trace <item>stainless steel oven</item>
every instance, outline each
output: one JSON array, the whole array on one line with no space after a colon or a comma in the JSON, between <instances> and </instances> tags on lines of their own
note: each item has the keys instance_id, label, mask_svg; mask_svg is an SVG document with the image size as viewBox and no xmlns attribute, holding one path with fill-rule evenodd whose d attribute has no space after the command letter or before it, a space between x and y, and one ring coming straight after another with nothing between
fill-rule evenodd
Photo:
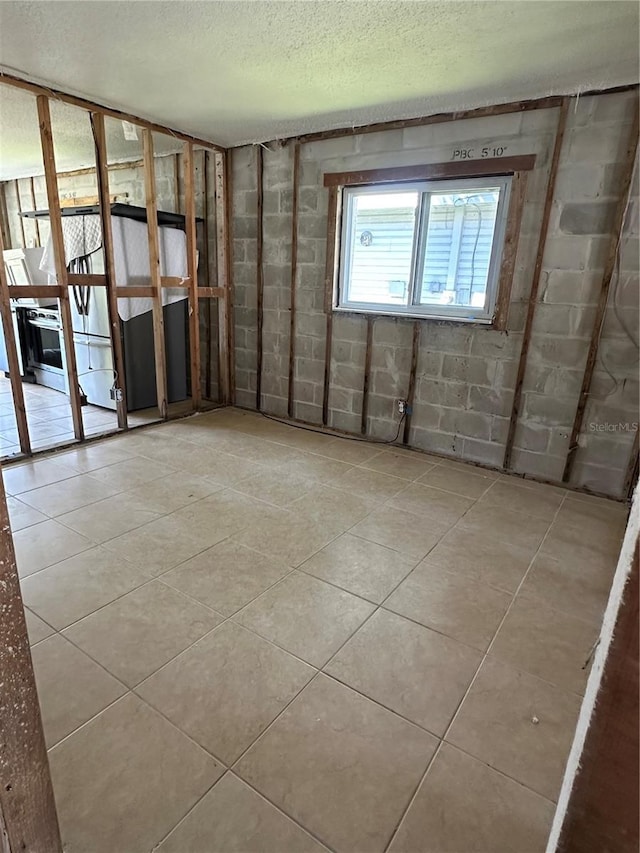
<instances>
[{"instance_id":1,"label":"stainless steel oven","mask_svg":"<svg viewBox=\"0 0 640 853\"><path fill-rule=\"evenodd\" d=\"M27 346L27 370L33 373L38 384L47 386L63 392L67 392L67 381L65 367L64 346L59 309L51 307L27 308L25 319L25 334Z\"/></svg>"}]
</instances>

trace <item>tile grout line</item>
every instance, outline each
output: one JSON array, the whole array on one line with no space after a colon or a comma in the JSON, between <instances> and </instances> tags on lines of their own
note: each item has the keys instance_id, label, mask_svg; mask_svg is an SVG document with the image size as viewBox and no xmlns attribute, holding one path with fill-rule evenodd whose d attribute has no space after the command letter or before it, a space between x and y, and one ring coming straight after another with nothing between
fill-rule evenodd
<instances>
[{"instance_id":1,"label":"tile grout line","mask_svg":"<svg viewBox=\"0 0 640 853\"><path fill-rule=\"evenodd\" d=\"M537 555L540 551L558 514L566 499L566 494L564 494L547 529L530 561L527 569L512 596L511 601L498 625L488 646L482 657L470 682L451 718L440 740L440 744L449 743L446 739L477 679L480 671L501 628L505 621ZM427 776L431 763L421 778L414 794L404 811L385 849L385 853L389 849L396 837ZM522 787L528 787L519 782ZM457 748L455 744L451 745Z\"/></svg>"}]
</instances>

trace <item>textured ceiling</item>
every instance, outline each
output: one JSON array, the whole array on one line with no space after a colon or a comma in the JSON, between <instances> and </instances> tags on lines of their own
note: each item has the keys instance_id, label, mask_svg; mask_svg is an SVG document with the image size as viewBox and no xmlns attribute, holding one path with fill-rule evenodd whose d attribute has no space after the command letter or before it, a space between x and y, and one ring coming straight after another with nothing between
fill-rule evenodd
<instances>
[{"instance_id":1,"label":"textured ceiling","mask_svg":"<svg viewBox=\"0 0 640 853\"><path fill-rule=\"evenodd\" d=\"M47 0L5 0L0 3L0 63L5 69L229 146L318 130L635 82L638 78L638 3L583 0L565 2L418 0L241 0L166 0L126 2Z\"/></svg>"}]
</instances>

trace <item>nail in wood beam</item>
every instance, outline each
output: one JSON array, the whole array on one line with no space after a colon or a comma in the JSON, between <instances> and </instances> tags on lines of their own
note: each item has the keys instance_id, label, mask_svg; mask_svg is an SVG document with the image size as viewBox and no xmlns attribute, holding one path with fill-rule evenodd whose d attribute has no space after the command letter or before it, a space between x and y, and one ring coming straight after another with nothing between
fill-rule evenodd
<instances>
[{"instance_id":1,"label":"nail in wood beam","mask_svg":"<svg viewBox=\"0 0 640 853\"><path fill-rule=\"evenodd\" d=\"M615 272L626 208L632 188L632 182L634 167L638 152L639 120L639 104L636 98L632 126L624 161L624 167L620 190L620 194L613 221L610 244L603 275L594 324L575 416L570 438L568 452L562 479L565 483L569 481L578 447L578 440L583 423L598 352L599 345L606 312L611 283Z\"/></svg>"},{"instance_id":2,"label":"nail in wood beam","mask_svg":"<svg viewBox=\"0 0 640 853\"><path fill-rule=\"evenodd\" d=\"M144 168L148 241L151 285L153 289L153 323L154 355L156 378L157 406L161 419L167 419L168 415L165 335L162 296L156 191L155 180L154 153L152 131L145 127L143 134Z\"/></svg>"},{"instance_id":3,"label":"nail in wood beam","mask_svg":"<svg viewBox=\"0 0 640 853\"><path fill-rule=\"evenodd\" d=\"M35 853L61 853L62 848L30 650L24 611L3 483L0 476L0 617L0 671L3 683L0 692L0 827L0 849L9 853L28 851Z\"/></svg>"},{"instance_id":4,"label":"nail in wood beam","mask_svg":"<svg viewBox=\"0 0 640 853\"><path fill-rule=\"evenodd\" d=\"M100 203L106 290L113 362L116 376L115 381L116 388L120 390L122 399L116 401L117 420L119 429L128 429L127 412L126 380L122 339L122 333L117 301L114 250L110 204L106 138L104 116L100 113L91 113L90 118L96 153L96 176Z\"/></svg>"},{"instance_id":5,"label":"nail in wood beam","mask_svg":"<svg viewBox=\"0 0 640 853\"><path fill-rule=\"evenodd\" d=\"M555 191L557 173L564 137L570 98L565 98L561 100L555 139L547 185L531 286L520 353L510 420L503 461L503 469L510 469L514 439L522 402L522 393L536 305L538 298L543 259L549 227L549 223Z\"/></svg>"},{"instance_id":6,"label":"nail in wood beam","mask_svg":"<svg viewBox=\"0 0 640 853\"><path fill-rule=\"evenodd\" d=\"M366 319L366 344L363 387L363 396L361 420L361 434L366 436L368 427L368 406L370 378L373 344L374 318L369 316Z\"/></svg>"},{"instance_id":7,"label":"nail in wood beam","mask_svg":"<svg viewBox=\"0 0 640 853\"><path fill-rule=\"evenodd\" d=\"M263 150L261 145L255 146L256 158L257 213L256 279L257 301L257 338L256 347L257 351L256 368L256 410L261 412L262 386L263 350L264 289L263 248L264 239L263 206Z\"/></svg>"},{"instance_id":8,"label":"nail in wood beam","mask_svg":"<svg viewBox=\"0 0 640 853\"><path fill-rule=\"evenodd\" d=\"M409 383L407 395L407 407L411 410L414 404L416 379L417 366L420 344L421 329L422 325L420 321L415 321L413 325L412 348L412 354L409 379ZM405 423L403 437L403 444L407 445L409 442L411 423L411 411L407 411L405 418Z\"/></svg>"},{"instance_id":9,"label":"nail in wood beam","mask_svg":"<svg viewBox=\"0 0 640 853\"><path fill-rule=\"evenodd\" d=\"M336 264L336 252L337 228L340 216L339 205L339 191L337 187L330 187L328 202L328 227L325 270L325 289L324 308L326 315L326 338L322 421L324 426L328 425L332 350L333 295Z\"/></svg>"},{"instance_id":10,"label":"nail in wood beam","mask_svg":"<svg viewBox=\"0 0 640 853\"><path fill-rule=\"evenodd\" d=\"M292 206L291 263L290 308L289 351L288 400L288 416L293 417L294 395L295 344L296 283L297 275L297 261L298 195L300 164L300 144L296 141L293 146Z\"/></svg>"},{"instance_id":11,"label":"nail in wood beam","mask_svg":"<svg viewBox=\"0 0 640 853\"><path fill-rule=\"evenodd\" d=\"M189 339L192 407L195 411L200 408L201 402L199 305L197 279L197 250L196 227L195 190L195 169L193 143L187 141L184 146L183 159L185 174L184 180L185 196L185 223L187 242L187 259L188 271L191 281L189 292Z\"/></svg>"},{"instance_id":12,"label":"nail in wood beam","mask_svg":"<svg viewBox=\"0 0 640 853\"><path fill-rule=\"evenodd\" d=\"M72 418L75 438L81 441L84 437L84 432L75 353L69 295L63 231L57 182L57 176L48 97L40 95L37 99L37 104L40 127L40 135L44 166L52 241L54 253L57 283L61 288L59 300L65 353L66 367Z\"/></svg>"},{"instance_id":13,"label":"nail in wood beam","mask_svg":"<svg viewBox=\"0 0 640 853\"><path fill-rule=\"evenodd\" d=\"M4 263L0 263L0 308L2 324L4 335L15 416L21 451L26 455L31 455L31 450L29 432L19 362L18 352L15 337L10 305L10 296ZM4 250L3 229L0 228L0 259Z\"/></svg>"},{"instance_id":14,"label":"nail in wood beam","mask_svg":"<svg viewBox=\"0 0 640 853\"><path fill-rule=\"evenodd\" d=\"M218 286L224 287L225 297L218 300L218 354L220 369L219 397L221 403L227 405L231 404L231 341L229 335L229 321L231 313L230 262L228 247L228 236L230 221L227 199L227 188L225 158L222 154L216 152L214 161L215 179L216 223L216 242Z\"/></svg>"}]
</instances>

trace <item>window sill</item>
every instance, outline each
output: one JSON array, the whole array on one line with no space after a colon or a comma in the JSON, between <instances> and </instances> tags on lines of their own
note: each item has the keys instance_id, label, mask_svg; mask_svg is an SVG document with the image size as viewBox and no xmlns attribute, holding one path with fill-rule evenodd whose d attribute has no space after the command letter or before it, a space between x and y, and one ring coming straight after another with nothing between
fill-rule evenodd
<instances>
[{"instance_id":1,"label":"window sill","mask_svg":"<svg viewBox=\"0 0 640 853\"><path fill-rule=\"evenodd\" d=\"M496 320L487 317L478 318L445 314L439 315L431 313L408 312L369 308L371 307L360 308L349 306L333 306L332 311L339 314L353 314L372 317L373 318L384 317L410 321L418 320L470 325L494 326Z\"/></svg>"}]
</instances>

